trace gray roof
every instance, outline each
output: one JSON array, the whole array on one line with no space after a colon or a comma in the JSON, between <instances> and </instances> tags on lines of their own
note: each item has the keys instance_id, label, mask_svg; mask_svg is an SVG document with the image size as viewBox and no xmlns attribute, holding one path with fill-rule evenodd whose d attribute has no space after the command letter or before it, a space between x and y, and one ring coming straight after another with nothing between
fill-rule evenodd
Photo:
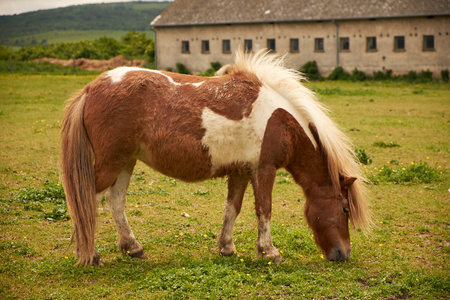
<instances>
[{"instance_id":1,"label":"gray roof","mask_svg":"<svg viewBox=\"0 0 450 300\"><path fill-rule=\"evenodd\" d=\"M161 26L202 25L223 24L250 23L283 22L361 19L405 17L450 15L450 0L175 0L157 17L150 24L156 27Z\"/></svg>"}]
</instances>

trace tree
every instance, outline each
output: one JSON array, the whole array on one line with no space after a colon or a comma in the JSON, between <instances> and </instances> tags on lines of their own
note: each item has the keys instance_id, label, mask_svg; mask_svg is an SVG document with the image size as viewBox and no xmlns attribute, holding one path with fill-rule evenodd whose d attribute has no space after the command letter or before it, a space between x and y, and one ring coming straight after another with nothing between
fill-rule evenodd
<instances>
[{"instance_id":1,"label":"tree","mask_svg":"<svg viewBox=\"0 0 450 300\"><path fill-rule=\"evenodd\" d=\"M121 41L124 46L120 52L125 56L132 57L138 55L144 55L148 46L152 40L146 37L146 33L139 33L135 30L129 31L126 35L121 38Z\"/></svg>"}]
</instances>

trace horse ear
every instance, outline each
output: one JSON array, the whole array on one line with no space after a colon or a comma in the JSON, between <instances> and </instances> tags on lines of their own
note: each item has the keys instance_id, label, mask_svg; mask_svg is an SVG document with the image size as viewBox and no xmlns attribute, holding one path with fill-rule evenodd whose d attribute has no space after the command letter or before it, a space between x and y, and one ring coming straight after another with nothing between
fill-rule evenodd
<instances>
[{"instance_id":1,"label":"horse ear","mask_svg":"<svg viewBox=\"0 0 450 300\"><path fill-rule=\"evenodd\" d=\"M341 188L346 189L346 190L350 188L350 186L358 179L355 177L347 177L342 180L340 180L340 184Z\"/></svg>"}]
</instances>

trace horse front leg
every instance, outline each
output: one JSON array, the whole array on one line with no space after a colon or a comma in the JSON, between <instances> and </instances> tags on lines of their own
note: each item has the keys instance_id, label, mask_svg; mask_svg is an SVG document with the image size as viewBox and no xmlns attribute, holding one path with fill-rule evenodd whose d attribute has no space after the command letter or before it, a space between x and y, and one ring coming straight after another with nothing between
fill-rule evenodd
<instances>
[{"instance_id":1,"label":"horse front leg","mask_svg":"<svg viewBox=\"0 0 450 300\"><path fill-rule=\"evenodd\" d=\"M127 166L119 175L113 185L110 186L105 195L108 203L119 235L118 247L123 253L135 258L147 258L143 252L143 248L134 235L129 225L125 212L126 194L136 160L132 160Z\"/></svg>"},{"instance_id":2,"label":"horse front leg","mask_svg":"<svg viewBox=\"0 0 450 300\"><path fill-rule=\"evenodd\" d=\"M255 208L258 225L258 237L256 245L259 256L263 258L272 258L275 263L279 264L281 261L281 256L277 249L273 245L271 236L270 225L272 205L272 193L274 182L276 175L276 168L271 166L259 169L258 170L252 179L252 183L255 196Z\"/></svg>"},{"instance_id":3,"label":"horse front leg","mask_svg":"<svg viewBox=\"0 0 450 300\"><path fill-rule=\"evenodd\" d=\"M236 248L233 242L232 238L232 234L235 221L237 217L240 212L245 191L247 187L249 181L249 177L245 175L230 175L228 179L228 192L227 201L224 213L224 219L223 224L218 240L218 248L220 253L225 256L230 256L235 254Z\"/></svg>"}]
</instances>

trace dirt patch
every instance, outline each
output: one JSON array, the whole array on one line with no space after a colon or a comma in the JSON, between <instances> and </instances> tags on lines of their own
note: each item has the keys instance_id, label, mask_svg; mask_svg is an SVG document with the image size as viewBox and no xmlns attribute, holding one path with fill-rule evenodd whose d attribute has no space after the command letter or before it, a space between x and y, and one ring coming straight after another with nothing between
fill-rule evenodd
<instances>
[{"instance_id":1,"label":"dirt patch","mask_svg":"<svg viewBox=\"0 0 450 300\"><path fill-rule=\"evenodd\" d=\"M80 58L75 60L75 66L86 70L95 71L102 71L122 66L133 66L140 67L148 62L144 60L135 60L131 61L126 59L121 55L120 55L108 60L96 60L92 59ZM57 64L68 67L73 67L73 59L65 60L53 58L40 58L35 60L35 62L41 62L45 61L53 64Z\"/></svg>"}]
</instances>

